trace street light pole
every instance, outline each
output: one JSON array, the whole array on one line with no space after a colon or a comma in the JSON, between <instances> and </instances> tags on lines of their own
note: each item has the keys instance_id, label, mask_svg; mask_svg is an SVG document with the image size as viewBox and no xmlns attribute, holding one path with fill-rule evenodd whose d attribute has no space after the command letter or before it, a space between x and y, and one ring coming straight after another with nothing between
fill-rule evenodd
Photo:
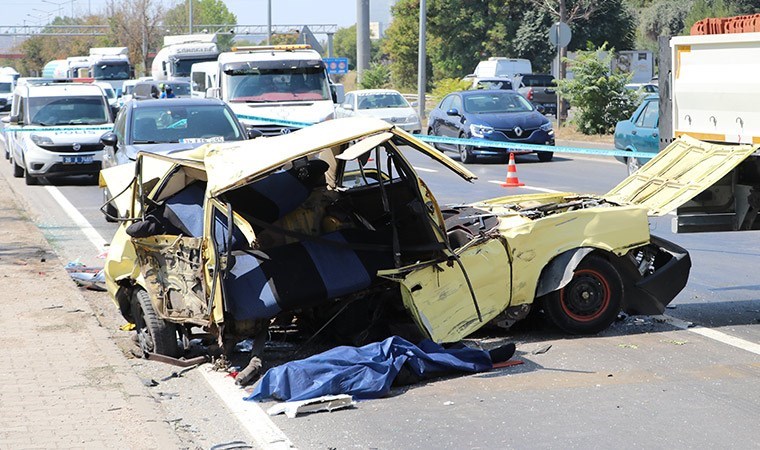
<instances>
[{"instance_id":1,"label":"street light pole","mask_svg":"<svg viewBox=\"0 0 760 450\"><path fill-rule=\"evenodd\" d=\"M419 23L419 38L418 61L418 114L421 121L425 119L425 105L426 101L425 97L426 89L426 0L420 0Z\"/></svg>"}]
</instances>

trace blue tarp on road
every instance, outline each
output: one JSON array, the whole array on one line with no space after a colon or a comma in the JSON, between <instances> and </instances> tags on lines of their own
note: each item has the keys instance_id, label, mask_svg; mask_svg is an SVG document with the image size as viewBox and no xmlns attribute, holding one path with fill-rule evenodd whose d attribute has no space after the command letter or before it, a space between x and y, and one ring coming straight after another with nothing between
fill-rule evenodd
<instances>
[{"instance_id":1,"label":"blue tarp on road","mask_svg":"<svg viewBox=\"0 0 760 450\"><path fill-rule=\"evenodd\" d=\"M417 346L396 335L383 341L360 347L341 346L303 360L294 361L269 369L246 400L264 400L270 398L287 401L305 400L326 395L349 394L358 399L379 398L387 395L394 380L403 366L414 375L422 379L458 372L475 373L490 370L493 365L489 353L483 350L468 348L445 349L432 341L426 339Z\"/></svg>"}]
</instances>

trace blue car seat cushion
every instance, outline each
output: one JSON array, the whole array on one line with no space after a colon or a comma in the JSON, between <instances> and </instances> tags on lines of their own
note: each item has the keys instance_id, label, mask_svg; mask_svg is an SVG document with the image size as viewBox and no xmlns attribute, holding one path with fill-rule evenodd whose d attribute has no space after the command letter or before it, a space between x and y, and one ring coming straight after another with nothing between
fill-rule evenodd
<instances>
[{"instance_id":1,"label":"blue car seat cushion","mask_svg":"<svg viewBox=\"0 0 760 450\"><path fill-rule=\"evenodd\" d=\"M394 267L391 251L352 250L349 244L387 244L387 240L379 233L367 230L343 230L322 236L322 238L337 243L333 245L319 240L298 242L269 249L263 255L250 252L236 252L234 264L225 281L226 302L231 313L238 320L270 318L279 312L313 307L332 299L353 293L369 287L376 278L377 270Z\"/></svg>"}]
</instances>

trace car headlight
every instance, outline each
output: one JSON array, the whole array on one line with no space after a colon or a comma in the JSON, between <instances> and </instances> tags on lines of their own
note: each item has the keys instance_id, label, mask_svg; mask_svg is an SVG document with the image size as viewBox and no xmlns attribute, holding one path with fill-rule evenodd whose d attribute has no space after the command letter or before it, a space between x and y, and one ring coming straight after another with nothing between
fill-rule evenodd
<instances>
[{"instance_id":1,"label":"car headlight","mask_svg":"<svg viewBox=\"0 0 760 450\"><path fill-rule=\"evenodd\" d=\"M406 118L406 122L408 122L413 123L418 121L417 115L415 114L411 114Z\"/></svg>"},{"instance_id":2,"label":"car headlight","mask_svg":"<svg viewBox=\"0 0 760 450\"><path fill-rule=\"evenodd\" d=\"M30 134L30 138L35 145L39 146L48 145L52 145L54 144L52 140L48 137L34 134Z\"/></svg>"},{"instance_id":3,"label":"car headlight","mask_svg":"<svg viewBox=\"0 0 760 450\"><path fill-rule=\"evenodd\" d=\"M548 122L540 126L540 130L545 131L552 131L552 123L550 122Z\"/></svg>"},{"instance_id":4,"label":"car headlight","mask_svg":"<svg viewBox=\"0 0 760 450\"><path fill-rule=\"evenodd\" d=\"M471 135L475 137L482 138L494 132L494 128L486 125L471 124L469 127Z\"/></svg>"}]
</instances>

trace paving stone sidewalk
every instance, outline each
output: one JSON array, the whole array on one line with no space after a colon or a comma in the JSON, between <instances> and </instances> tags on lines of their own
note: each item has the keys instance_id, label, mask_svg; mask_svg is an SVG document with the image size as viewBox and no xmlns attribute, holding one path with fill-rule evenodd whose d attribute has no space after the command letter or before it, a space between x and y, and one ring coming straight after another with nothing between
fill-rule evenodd
<instances>
[{"instance_id":1,"label":"paving stone sidewalk","mask_svg":"<svg viewBox=\"0 0 760 450\"><path fill-rule=\"evenodd\" d=\"M104 329L100 327L93 312L65 271L63 263L57 258L40 232L20 208L7 181L0 177L0 356L0 449L55 448L177 449L185 447L170 425L161 419L159 407Z\"/></svg>"}]
</instances>

